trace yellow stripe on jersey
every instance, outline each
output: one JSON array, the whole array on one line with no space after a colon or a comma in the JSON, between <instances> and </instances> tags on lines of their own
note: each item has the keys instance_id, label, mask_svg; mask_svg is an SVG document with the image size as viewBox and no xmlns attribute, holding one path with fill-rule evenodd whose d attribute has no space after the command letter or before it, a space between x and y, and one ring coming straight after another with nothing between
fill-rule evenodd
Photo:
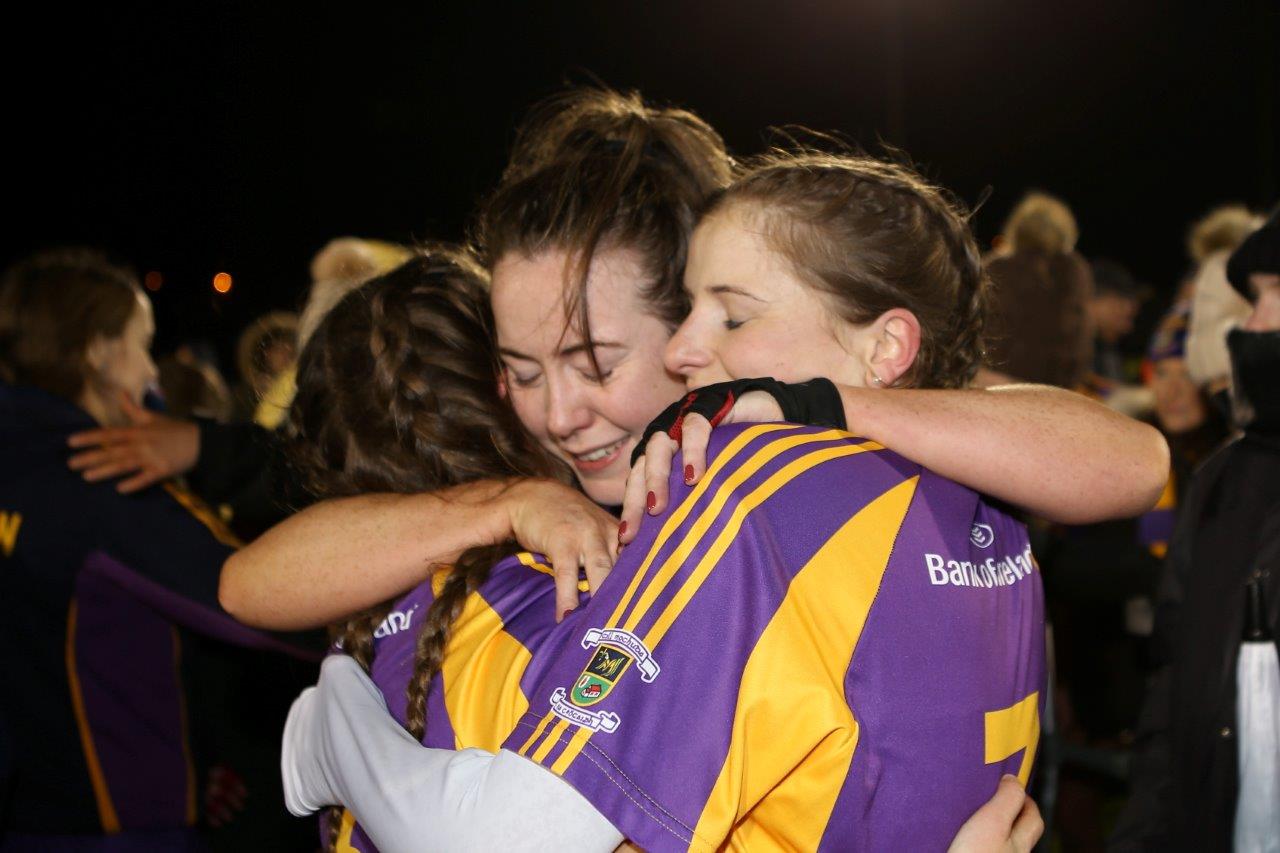
<instances>
[{"instance_id":1,"label":"yellow stripe on jersey","mask_svg":"<svg viewBox=\"0 0 1280 853\"><path fill-rule=\"evenodd\" d=\"M477 747L496 752L528 708L529 702L520 687L520 679L531 658L531 653L521 642L506 631L502 617L479 595L468 595L465 600L463 611L453 624L441 668L447 714L455 733L455 748ZM432 576L433 590L438 597L449 575L449 571L438 571Z\"/></svg>"},{"instance_id":2,"label":"yellow stripe on jersey","mask_svg":"<svg viewBox=\"0 0 1280 853\"><path fill-rule=\"evenodd\" d=\"M557 775L562 775L585 746L592 733L591 728L579 727L570 740L564 752L551 767L551 771Z\"/></svg>"},{"instance_id":3,"label":"yellow stripe on jersey","mask_svg":"<svg viewBox=\"0 0 1280 853\"><path fill-rule=\"evenodd\" d=\"M343 808L339 831L334 848L335 853L359 853L350 842L356 821L355 815L348 809Z\"/></svg>"},{"instance_id":4,"label":"yellow stripe on jersey","mask_svg":"<svg viewBox=\"0 0 1280 853\"><path fill-rule=\"evenodd\" d=\"M823 462L881 448L877 443L868 442L860 445L844 445L809 453L785 466L773 474L759 487L743 498L713 544L666 607L644 638L645 646L653 650L710 574L737 535L747 515L794 478Z\"/></svg>"},{"instance_id":5,"label":"yellow stripe on jersey","mask_svg":"<svg viewBox=\"0 0 1280 853\"><path fill-rule=\"evenodd\" d=\"M569 722L565 720L560 720L551 730L547 737L534 753L530 757L536 763L541 763L569 726Z\"/></svg>"},{"instance_id":6,"label":"yellow stripe on jersey","mask_svg":"<svg viewBox=\"0 0 1280 853\"><path fill-rule=\"evenodd\" d=\"M530 748L543 734L555 716L554 712L548 712L541 720L533 733L519 749L518 754L525 756Z\"/></svg>"},{"instance_id":7,"label":"yellow stripe on jersey","mask_svg":"<svg viewBox=\"0 0 1280 853\"><path fill-rule=\"evenodd\" d=\"M670 555L648 583L622 628L632 632L698 545L703 537L720 516L730 498L746 480L782 453L803 445L845 438L846 433L834 430L829 430L815 434L805 434L778 439L768 443L729 475L719 487L713 499L686 534L684 539ZM692 494L680 507L691 507L695 499ZM660 543L656 542L651 554L656 554ZM609 622L609 627L615 627L617 623Z\"/></svg>"},{"instance_id":8,"label":"yellow stripe on jersey","mask_svg":"<svg viewBox=\"0 0 1280 853\"><path fill-rule=\"evenodd\" d=\"M171 482L165 482L162 487L185 509L200 522L205 525L216 539L223 544L235 548L241 548L244 544L226 525L194 495Z\"/></svg>"},{"instance_id":9,"label":"yellow stripe on jersey","mask_svg":"<svg viewBox=\"0 0 1280 853\"><path fill-rule=\"evenodd\" d=\"M526 552L521 552L516 555L522 564L541 573L554 577L554 570L549 566L543 563L536 561L530 553ZM587 580L579 580L577 589L581 592L589 592L590 588Z\"/></svg>"},{"instance_id":10,"label":"yellow stripe on jersey","mask_svg":"<svg viewBox=\"0 0 1280 853\"><path fill-rule=\"evenodd\" d=\"M121 832L121 826L97 753L86 711L79 679L76 654L77 604L73 599L69 608L65 652L65 659L74 714L84 753L101 825L104 833L109 835Z\"/></svg>"},{"instance_id":11,"label":"yellow stripe on jersey","mask_svg":"<svg viewBox=\"0 0 1280 853\"><path fill-rule=\"evenodd\" d=\"M918 483L918 476L896 485L866 506L833 535L793 580L784 599L755 646L743 672L727 757L695 830L696 838L713 840L733 850L817 850L841 787L832 782L846 777L861 733L845 697L844 679ZM779 731L796 747L779 749ZM843 602L837 609L828 605L832 600Z\"/></svg>"},{"instance_id":12,"label":"yellow stripe on jersey","mask_svg":"<svg viewBox=\"0 0 1280 853\"><path fill-rule=\"evenodd\" d=\"M754 439L769 432L794 430L798 427L778 424L765 424L746 429L736 437L723 449L685 500L671 512L642 563L615 609L605 624L615 628L642 582L656 555L692 511L696 503L711 487L714 480L741 450Z\"/></svg>"},{"instance_id":13,"label":"yellow stripe on jersey","mask_svg":"<svg viewBox=\"0 0 1280 853\"><path fill-rule=\"evenodd\" d=\"M775 494L794 478L824 462L865 452L883 449L882 445L869 441L856 445L844 444L810 452L779 469L762 484L742 498L719 535L643 639L645 646L652 652L713 570L740 530L748 514ZM581 738L575 737L557 761L556 766L566 770L591 738L589 732ZM796 437L775 441L773 445L786 444L786 449L805 443ZM706 515L719 512L723 505L708 507ZM676 551L672 558L686 550L687 539ZM653 583L660 583L665 566L655 577ZM701 536L696 527L688 536ZM744 468L752 464L752 460L744 464ZM729 481L725 486L737 485Z\"/></svg>"}]
</instances>

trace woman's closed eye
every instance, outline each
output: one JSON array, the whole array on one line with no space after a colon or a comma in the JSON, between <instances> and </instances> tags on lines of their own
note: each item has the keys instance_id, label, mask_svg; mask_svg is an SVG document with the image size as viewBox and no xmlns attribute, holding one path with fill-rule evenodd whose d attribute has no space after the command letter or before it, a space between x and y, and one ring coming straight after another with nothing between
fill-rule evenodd
<instances>
[{"instance_id":1,"label":"woman's closed eye","mask_svg":"<svg viewBox=\"0 0 1280 853\"><path fill-rule=\"evenodd\" d=\"M504 365L504 369L509 382L518 387L525 388L534 386L543 377L540 371L518 371L510 365Z\"/></svg>"},{"instance_id":2,"label":"woman's closed eye","mask_svg":"<svg viewBox=\"0 0 1280 853\"><path fill-rule=\"evenodd\" d=\"M723 322L724 329L732 331L740 327L747 321L743 320L735 320L727 317Z\"/></svg>"},{"instance_id":3,"label":"woman's closed eye","mask_svg":"<svg viewBox=\"0 0 1280 853\"><path fill-rule=\"evenodd\" d=\"M602 367L599 371L589 368L578 370L579 374L588 382L601 385L606 384L613 374L613 369L605 369Z\"/></svg>"}]
</instances>

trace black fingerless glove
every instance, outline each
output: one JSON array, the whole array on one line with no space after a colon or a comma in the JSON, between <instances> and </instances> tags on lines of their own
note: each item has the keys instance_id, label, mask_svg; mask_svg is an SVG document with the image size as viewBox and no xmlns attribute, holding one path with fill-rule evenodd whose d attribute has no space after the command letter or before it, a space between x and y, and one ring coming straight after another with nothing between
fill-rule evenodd
<instances>
[{"instance_id":1,"label":"black fingerless glove","mask_svg":"<svg viewBox=\"0 0 1280 853\"><path fill-rule=\"evenodd\" d=\"M786 384L770 378L739 379L710 385L690 392L683 398L667 408L650 423L633 451L631 460L632 466L644 454L651 435L662 431L680 444L684 418L691 413L701 414L715 427L731 411L737 399L750 391L762 391L772 396L782 409L782 420L798 424L833 427L842 430L846 428L843 403L835 385L823 377L802 383Z\"/></svg>"}]
</instances>

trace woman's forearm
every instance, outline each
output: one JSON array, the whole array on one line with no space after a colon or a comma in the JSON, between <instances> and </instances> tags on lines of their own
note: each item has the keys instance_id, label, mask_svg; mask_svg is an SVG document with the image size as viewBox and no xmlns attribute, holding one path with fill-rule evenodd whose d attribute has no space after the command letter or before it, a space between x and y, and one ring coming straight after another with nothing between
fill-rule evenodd
<instances>
[{"instance_id":1,"label":"woman's forearm","mask_svg":"<svg viewBox=\"0 0 1280 853\"><path fill-rule=\"evenodd\" d=\"M253 626L278 630L296 630L321 626L401 594L425 579L433 565L451 562L469 547L501 541L511 535L509 512L501 499L509 485L496 481L482 481L433 493L412 495L374 494L323 501L284 521L226 560L218 593L222 606L240 621Z\"/></svg>"},{"instance_id":2,"label":"woman's forearm","mask_svg":"<svg viewBox=\"0 0 1280 853\"><path fill-rule=\"evenodd\" d=\"M1048 386L1015 385L979 390L880 390L840 386L850 431L879 442L946 477L1057 523L1081 524L1140 514L1154 505L1169 476L1168 446L1157 429L1114 412L1079 394Z\"/></svg>"}]
</instances>

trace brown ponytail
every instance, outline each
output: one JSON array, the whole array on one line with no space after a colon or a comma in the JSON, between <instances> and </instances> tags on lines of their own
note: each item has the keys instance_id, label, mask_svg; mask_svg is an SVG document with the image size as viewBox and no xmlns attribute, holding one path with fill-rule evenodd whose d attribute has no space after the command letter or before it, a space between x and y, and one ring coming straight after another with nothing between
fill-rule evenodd
<instances>
[{"instance_id":1,"label":"brown ponytail","mask_svg":"<svg viewBox=\"0 0 1280 853\"><path fill-rule=\"evenodd\" d=\"M910 369L895 384L905 387L955 388L968 384L984 360L983 335L989 302L989 282L962 205L907 166L865 156L804 150L797 152L774 151L749 163L742 177L709 205L706 216L731 206L746 205L760 215L771 246L789 260L801 278L830 297L844 320L861 326L896 306L910 310L921 323L920 351Z\"/></svg>"},{"instance_id":2,"label":"brown ponytail","mask_svg":"<svg viewBox=\"0 0 1280 853\"><path fill-rule=\"evenodd\" d=\"M490 271L510 251L530 255L554 248L568 253L566 317L591 345L585 277L594 254L600 247L626 247L640 252L647 280L641 294L654 315L673 328L685 317L689 306L681 284L688 242L698 212L711 194L727 185L734 167L719 135L699 117L685 110L647 105L636 93L624 94L604 89L580 88L550 99L535 107L517 134L511 160L498 187L483 204L474 225L473 240L481 260Z\"/></svg>"},{"instance_id":3,"label":"brown ponytail","mask_svg":"<svg viewBox=\"0 0 1280 853\"><path fill-rule=\"evenodd\" d=\"M418 493L482 479L540 475L567 480L567 473L524 432L509 406L497 394L498 357L494 349L484 272L467 253L437 246L346 295L320 323L300 357L291 424L290 457L301 481L316 498L326 498L370 492ZM514 542L470 549L454 564L441 594L428 609L418 641L414 675L407 690L409 730L420 740L424 733L426 700L432 678L439 670L452 625L468 596L485 582L494 563L518 549ZM334 640L368 672L373 658L374 634L393 604L387 601L330 628ZM328 850L335 846L341 823L341 810L334 809L327 816Z\"/></svg>"}]
</instances>

